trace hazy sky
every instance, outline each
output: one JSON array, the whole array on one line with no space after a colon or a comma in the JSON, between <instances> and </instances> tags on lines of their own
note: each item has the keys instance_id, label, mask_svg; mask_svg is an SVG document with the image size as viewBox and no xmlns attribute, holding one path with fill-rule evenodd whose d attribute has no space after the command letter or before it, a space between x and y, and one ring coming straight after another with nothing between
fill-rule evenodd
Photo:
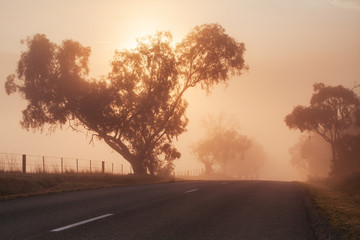
<instances>
[{"instance_id":1,"label":"hazy sky","mask_svg":"<svg viewBox=\"0 0 360 240\"><path fill-rule=\"evenodd\" d=\"M0 134L0 152L7 152L87 158L119 162L120 156L102 143L96 141L94 146L88 144L86 133L78 134L66 128L51 135L28 132L20 128L21 113L26 103L17 95L7 96L3 87L7 76L14 71L21 51L25 47L20 45L20 40L37 33L44 33L53 41L59 43L65 39L74 39L91 48L91 74L94 78L107 74L110 69L109 65L115 49L120 49L134 47L138 37L164 30L169 31L173 34L175 43L179 41L195 26L206 23L219 23L237 40L245 43L247 50L244 58L251 69L239 77L231 80L227 88L216 86L209 97L198 89L191 90L186 96L189 102L188 115L190 121L187 132L180 137L177 145L184 156L176 162L178 169L202 168L192 155L189 146L201 138L204 131L201 126L201 118L222 113L234 116L238 119L241 133L255 139L264 146L269 158L264 170L263 177L269 179L297 179L296 171L290 166L288 150L298 139L300 133L288 130L283 121L284 117L298 104L307 105L312 94L312 86L314 82L352 87L355 81L360 82L360 0L225 0L187 1L151 0L147 1L91 0L0 0L0 28L1 32L0 51Z\"/></svg>"}]
</instances>

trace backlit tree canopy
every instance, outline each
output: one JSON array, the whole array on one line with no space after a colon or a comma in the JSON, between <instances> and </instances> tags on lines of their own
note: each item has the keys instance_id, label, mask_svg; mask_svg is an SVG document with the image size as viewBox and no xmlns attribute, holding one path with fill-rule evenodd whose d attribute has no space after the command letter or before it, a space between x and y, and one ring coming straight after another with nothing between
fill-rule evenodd
<instances>
[{"instance_id":1,"label":"backlit tree canopy","mask_svg":"<svg viewBox=\"0 0 360 240\"><path fill-rule=\"evenodd\" d=\"M215 84L227 82L231 76L238 75L247 68L243 60L244 46L226 33L219 24L205 24L194 28L179 44L173 47L171 33L162 32L139 39L137 47L131 50L117 51L111 64L112 70L104 79L89 79L89 63L90 49L73 40L65 40L59 45L52 42L44 35L38 34L26 39L27 50L23 52L19 61L16 73L8 77L5 87L8 94L18 92L29 102L23 113L22 126L26 129L42 130L46 128L53 130L67 123L75 129L83 127L94 134L97 138L104 141L131 164L136 174L156 173L163 167L169 168L174 160L181 156L171 142L185 131L188 120L185 114L187 103L183 97L184 92L192 87L200 86L208 92Z\"/></svg>"}]
</instances>

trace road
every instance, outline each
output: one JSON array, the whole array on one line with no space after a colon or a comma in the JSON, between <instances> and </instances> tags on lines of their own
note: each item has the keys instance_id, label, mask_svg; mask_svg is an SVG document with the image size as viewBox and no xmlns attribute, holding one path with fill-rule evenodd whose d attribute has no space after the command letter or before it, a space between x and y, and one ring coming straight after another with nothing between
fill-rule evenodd
<instances>
[{"instance_id":1,"label":"road","mask_svg":"<svg viewBox=\"0 0 360 240\"><path fill-rule=\"evenodd\" d=\"M292 182L253 181L186 181L181 182L122 187L75 192L12 200L0 201L0 239L125 239L169 239L173 240L182 239L246 239L304 239L308 240L315 239L312 227L308 219L307 211L304 201L304 192L299 184Z\"/></svg>"}]
</instances>

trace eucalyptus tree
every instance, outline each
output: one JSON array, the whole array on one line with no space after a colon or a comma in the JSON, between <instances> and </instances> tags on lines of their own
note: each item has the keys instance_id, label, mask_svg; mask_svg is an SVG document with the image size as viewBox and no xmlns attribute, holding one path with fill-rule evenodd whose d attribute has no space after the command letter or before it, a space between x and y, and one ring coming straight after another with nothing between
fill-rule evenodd
<instances>
[{"instance_id":1,"label":"eucalyptus tree","mask_svg":"<svg viewBox=\"0 0 360 240\"><path fill-rule=\"evenodd\" d=\"M188 119L186 115L187 102L184 98L184 93L192 87L199 86L209 93L214 85L227 82L233 76L239 75L247 68L243 57L245 46L226 33L223 27L217 24L205 24L196 27L179 43L174 46L170 32L161 32L139 39L135 49L116 51L111 64L111 71L107 76L100 79L90 79L89 74L89 65L90 49L73 40L65 40L59 45L51 41L44 34L37 34L25 40L27 48L21 55L16 72L8 77L5 86L8 95L17 91L29 103L23 113L21 124L25 129L44 130L54 131L68 123L74 130L84 128L91 132L93 137L105 142L131 164L136 174L156 173L164 166L171 167L174 160L182 156L173 145L173 141L186 130Z\"/></svg>"},{"instance_id":2,"label":"eucalyptus tree","mask_svg":"<svg viewBox=\"0 0 360 240\"><path fill-rule=\"evenodd\" d=\"M302 132L307 131L319 134L324 140L330 144L332 155L332 168L331 172L335 174L339 173L342 159L339 158L339 152L342 139L350 133L353 129L358 127L360 102L357 96L353 91L342 86L326 86L322 83L316 83L314 86L314 93L310 101L310 106L305 106L299 105L295 107L292 112L285 117L285 122L290 129L297 129Z\"/></svg>"}]
</instances>

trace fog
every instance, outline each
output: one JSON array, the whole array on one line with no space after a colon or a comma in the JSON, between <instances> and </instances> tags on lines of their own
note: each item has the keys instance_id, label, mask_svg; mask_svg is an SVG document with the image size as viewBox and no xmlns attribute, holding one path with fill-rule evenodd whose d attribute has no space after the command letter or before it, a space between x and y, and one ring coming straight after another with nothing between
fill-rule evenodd
<instances>
[{"instance_id":1,"label":"fog","mask_svg":"<svg viewBox=\"0 0 360 240\"><path fill-rule=\"evenodd\" d=\"M313 179L317 179L327 177L330 171L330 164L332 156L331 153L330 144L325 141L320 135L316 134L303 134L299 139L297 143L288 150L291 156L291 161L292 165L296 167L303 180Z\"/></svg>"},{"instance_id":2,"label":"fog","mask_svg":"<svg viewBox=\"0 0 360 240\"><path fill-rule=\"evenodd\" d=\"M264 151L263 146L252 139L250 148L245 152L244 157L241 161L233 161L225 166L225 173L238 179L254 180L259 179L263 179L262 172L267 170L264 167L264 163L268 160L265 152Z\"/></svg>"},{"instance_id":3,"label":"fog","mask_svg":"<svg viewBox=\"0 0 360 240\"><path fill-rule=\"evenodd\" d=\"M53 41L59 43L64 39L72 38L91 48L91 75L96 78L109 72L110 68L109 63L116 49L134 47L136 38L148 34L152 34L159 30L168 30L174 35L174 42L179 42L191 28L199 24L216 22L222 25L228 33L240 42L245 42L246 50L244 58L250 70L237 77L232 78L227 86L217 85L208 96L202 89L192 89L184 95L189 104L187 111L189 122L186 133L182 134L175 144L183 156L175 162L176 171L202 169L203 165L195 157L190 147L205 135L205 130L201 127L203 118L209 114L217 115L224 113L236 117L239 133L255 140L255 147L246 154L245 158L252 162L258 159L263 159L257 178L262 179L288 180L303 179L309 176L321 176L328 171L327 158L323 151L312 152L311 157L304 156L304 144L308 140L297 131L290 131L284 123L284 117L291 112L295 105L308 105L312 92L312 83L322 82L328 85L341 85L351 88L355 81L359 81L360 71L358 64L360 60L360 8L356 2L324 0L286 1L181 1L177 2L159 1L134 2L120 1L84 1L51 3L47 1L27 2L15 0L10 2L0 1L0 24L2 31L2 40L0 44L0 104L1 118L0 131L3 136L0 141L0 152L70 157L108 161L127 164L125 160L104 143L97 141L89 145L90 137L86 131L77 134L69 126L50 135L46 132L28 132L20 127L21 112L27 104L16 95L7 96L3 88L7 76L14 72L21 52L25 48L18 41L36 33L45 33ZM322 146L315 135L310 140ZM309 159L320 159L319 153L324 162L314 162ZM238 176L246 178L243 173Z\"/></svg>"}]
</instances>

